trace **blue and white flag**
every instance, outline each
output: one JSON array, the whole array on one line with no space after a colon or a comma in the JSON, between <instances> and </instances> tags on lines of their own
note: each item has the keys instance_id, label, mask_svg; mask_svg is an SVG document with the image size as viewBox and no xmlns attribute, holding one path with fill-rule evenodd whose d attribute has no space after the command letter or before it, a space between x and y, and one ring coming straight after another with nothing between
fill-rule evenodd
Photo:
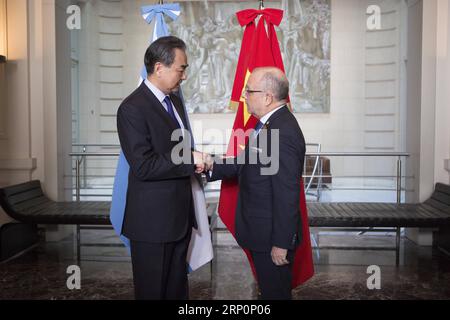
<instances>
[{"instance_id":1,"label":"blue and white flag","mask_svg":"<svg viewBox=\"0 0 450 320\"><path fill-rule=\"evenodd\" d=\"M188 250L187 259L189 266L189 271L193 271L212 260L213 256L213 251L206 207L206 203L203 190L198 180L193 176L191 177L192 189L192 193L196 218L198 226L197 230L193 229L191 239ZM126 198L128 183L129 165L121 150L119 158L113 189L112 200L110 212L110 219L114 229L126 246L130 247L130 240L121 234L125 211L126 203ZM151 39L151 43L160 37L170 35L164 19L164 14L174 20L176 20L180 14L180 5L177 3L145 6L141 8L141 14L148 24L155 22L153 33ZM147 78L147 73L144 65L141 72L139 84ZM188 129L192 134L186 109L184 106Z\"/></svg>"}]
</instances>

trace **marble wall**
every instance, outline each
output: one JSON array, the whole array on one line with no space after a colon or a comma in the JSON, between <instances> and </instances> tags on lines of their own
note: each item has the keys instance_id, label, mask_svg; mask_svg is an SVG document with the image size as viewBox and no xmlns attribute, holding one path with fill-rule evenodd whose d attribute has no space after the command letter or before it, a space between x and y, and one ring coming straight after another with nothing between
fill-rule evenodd
<instances>
[{"instance_id":1,"label":"marble wall","mask_svg":"<svg viewBox=\"0 0 450 320\"><path fill-rule=\"evenodd\" d=\"M304 43L297 49L312 53L322 61L331 60L326 70L331 66L330 80L324 92L329 91L328 103L329 107L308 109L327 112L308 112L295 114L309 143L321 143L323 151L403 151L404 133L401 126L404 103L402 96L402 79L404 79L403 40L406 28L403 22L404 2L400 0L353 0L337 1L330 1L330 11L322 10L327 17L324 21L331 24L324 29L331 31L328 37L325 32L318 32L316 40ZM144 53L149 41L151 29L140 16L140 6L145 5L145 1L97 1L85 2L82 6L82 30L75 31L78 37L78 48L79 100L77 125L78 141L85 143L118 144L115 116L120 102L136 87ZM227 143L235 114L227 110L228 98L225 93L230 90L232 83L223 80L215 82L217 96L209 96L207 100L215 102L203 107L205 97L200 93L206 90L205 82L209 83L208 71L213 61L219 61L230 74L223 77L234 77L232 61L220 59L223 55L218 52L199 59L200 52L189 52L191 67L184 88L190 110L201 112L190 114L197 143ZM222 50L221 44L234 37L239 37L242 30L236 29L237 21L232 21L221 28L234 35L214 37L202 31L208 29L214 36L218 21L222 23L235 11L255 5L248 3L237 4L212 1L206 8L204 2L183 2L183 12L178 22L168 22L174 32L187 39L197 39L200 43L217 42L210 50ZM287 6L286 22L293 25L309 21L311 26L302 31L313 34L303 36L301 32L292 32L286 24L279 27L280 46L291 52L295 52L295 39L314 39L314 20L295 18L303 16L316 5L327 5L328 1L279 1L278 6ZM335 176L395 175L395 160L391 158L364 159L336 158L332 160L332 171ZM355 179L340 180L342 185L392 187L394 179ZM381 30L367 30L366 23L368 16L365 9L373 3L381 7ZM291 59L284 59L288 73L294 80L302 69L304 75L307 69L295 67L295 60L302 55L297 53L291 55ZM113 175L115 162L93 162L93 167L103 167L104 172ZM186 20L204 24L203 28L193 25L189 34L183 35L181 29ZM294 107L305 112L307 100L301 100L294 103ZM237 56L240 48L239 43L229 46L228 51ZM209 12L217 21L200 17L200 12ZM291 81L292 85L301 89L305 83ZM211 108L218 114L207 113ZM297 91L292 87L293 97ZM215 137L213 131L221 133ZM277 7L275 2L269 6ZM196 47L190 43L189 48Z\"/></svg>"},{"instance_id":2,"label":"marble wall","mask_svg":"<svg viewBox=\"0 0 450 320\"><path fill-rule=\"evenodd\" d=\"M450 121L450 90L448 90L448 85L450 81L450 4L448 0L438 0L438 33L437 42L438 46L437 51L437 76L436 80L437 90L436 105L437 103L435 134L436 139L435 148L436 152L435 165L435 181L450 184L450 127L448 124ZM447 170L444 166L447 161Z\"/></svg>"},{"instance_id":3,"label":"marble wall","mask_svg":"<svg viewBox=\"0 0 450 320\"><path fill-rule=\"evenodd\" d=\"M3 115L5 114L6 102L6 93L7 95L6 86L6 74L5 69L6 65L5 62L0 62L0 114ZM6 127L5 129L6 124L5 117L1 116L3 117L0 117L0 139L4 138L6 134Z\"/></svg>"},{"instance_id":4,"label":"marble wall","mask_svg":"<svg viewBox=\"0 0 450 320\"><path fill-rule=\"evenodd\" d=\"M331 46L330 113L308 113L296 114L307 141L321 143L324 151L368 151L387 150L412 152L417 161L406 173L416 179L414 200L424 199L429 196L435 182L447 182L449 177L443 163L445 159L449 159L450 141L448 122L450 96L446 85L449 71L449 8L447 0L408 1L391 1L331 0ZM65 9L63 5L57 6L53 0L8 0L8 62L6 66L8 97L1 96L0 118L4 121L4 133L0 141L0 185L6 185L36 179L42 180L47 194L54 199L61 199L64 192L63 178L70 177L71 172L57 161L67 159L71 136L67 97L67 58L70 54L56 43L62 36L61 45L68 43L63 31L55 32L59 25L64 25ZM82 27L97 32L87 33L77 31L83 45L72 57L89 61L87 65L78 65L80 84L80 118L75 123L79 128L79 140L85 143L118 143L115 122L115 115L120 101L136 87L143 54L147 44L140 41L140 34L148 35L148 26L144 23L137 27L115 14L115 6L123 6L139 18L138 9L145 1L87 1L79 3L83 9L92 5L91 15L82 15ZM232 127L234 114L192 114L191 119L198 144L212 142L214 137L205 134L208 128L223 133ZM393 174L392 164L383 161L371 163L358 159L345 159L333 158L331 164L333 176L369 174L371 172ZM382 30L375 33L367 31L365 25L367 4L378 3L382 9ZM356 182L342 179L340 186L363 187L373 182ZM103 163L97 163L107 174L114 175L115 162L111 161L110 166L105 168ZM408 10L406 28L401 22L404 17L405 2ZM410 41L404 52L405 31ZM64 54L64 69L58 62ZM127 62L123 65L118 64L114 57ZM135 37L124 37L128 29ZM123 50L128 47L137 48L132 52ZM402 71L402 65L406 65L406 78ZM395 41L389 44L381 42L388 39ZM227 143L227 134L222 142Z\"/></svg>"},{"instance_id":5,"label":"marble wall","mask_svg":"<svg viewBox=\"0 0 450 320\"><path fill-rule=\"evenodd\" d=\"M92 106L99 102L101 114L109 114L110 110L115 110L113 104L136 85L136 77L143 63L143 54L149 42L151 30L140 15L140 7L147 3L141 0L108 2L101 0L82 3L83 29L74 33L78 36L76 52L79 71L80 105L85 102ZM181 1L182 14L176 22L168 21L171 33L184 39L188 46L188 54L190 61L189 76L183 87L189 113L222 113L233 112L228 108L233 80L240 49L243 30L238 23L234 13L240 10L255 7L255 3L250 1ZM269 2L266 6L285 9L285 17L283 22L277 30L287 73L291 81L291 96L295 112L329 112L330 98L330 34L331 16L329 0L281 0ZM100 97L91 96L94 85L87 83L97 77L100 82L99 91ZM80 109L80 121L86 120L84 110Z\"/></svg>"},{"instance_id":6,"label":"marble wall","mask_svg":"<svg viewBox=\"0 0 450 320\"><path fill-rule=\"evenodd\" d=\"M238 23L235 13L241 10L255 7L255 3L248 1L212 2L199 2L187 1L181 3L182 13L178 21L168 24L171 33L180 37L187 43L188 55L191 61L188 78L183 88L189 113L220 113L231 112L229 105L233 82L244 30ZM290 95L294 112L329 112L330 70L330 58L331 10L329 0L283 0L275 2L267 3L267 7L284 9L284 17L280 26L276 28L286 72L290 82Z\"/></svg>"},{"instance_id":7,"label":"marble wall","mask_svg":"<svg viewBox=\"0 0 450 320\"><path fill-rule=\"evenodd\" d=\"M7 17L6 8L6 0L0 0L0 55L7 56L7 30L6 15Z\"/></svg>"}]
</instances>

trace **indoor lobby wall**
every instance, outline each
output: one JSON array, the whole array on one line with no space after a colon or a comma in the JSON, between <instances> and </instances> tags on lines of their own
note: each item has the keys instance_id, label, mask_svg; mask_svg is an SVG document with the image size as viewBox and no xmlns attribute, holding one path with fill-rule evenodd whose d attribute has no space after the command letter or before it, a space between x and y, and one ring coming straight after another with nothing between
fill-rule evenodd
<instances>
[{"instance_id":1,"label":"indoor lobby wall","mask_svg":"<svg viewBox=\"0 0 450 320\"><path fill-rule=\"evenodd\" d=\"M406 197L407 202L423 202L430 196L436 182L449 183L449 174L445 167L445 161L449 158L450 148L450 133L448 124L450 120L450 96L448 88L448 83L450 71L449 60L449 36L450 32L449 19L450 13L448 0L438 0L416 1L412 0L407 2L409 7L409 26L410 34L408 38L407 97L406 132L406 151L412 154L411 161L408 162L406 174L410 176L414 176L414 180L407 180L406 188L412 192L407 192ZM431 245L433 241L433 230L427 229L407 229L406 234L410 239L422 245Z\"/></svg>"},{"instance_id":2,"label":"indoor lobby wall","mask_svg":"<svg viewBox=\"0 0 450 320\"><path fill-rule=\"evenodd\" d=\"M59 2L55 8L55 0L8 0L8 61L6 65L7 101L0 115L4 120L5 134L0 139L0 185L7 185L35 179L43 180L47 195L54 199L65 199L64 178L70 170L69 149L71 141L70 93L67 77L69 73L68 32L63 28L57 30L56 25L65 24L65 2ZM416 182L412 201L422 200L429 197L435 181L450 182L443 165L445 159L449 159L450 137L448 124L450 92L447 88L450 70L448 52L449 45L448 0L427 0L424 12L420 10L410 20L417 19L414 24L416 28L410 31L410 37L419 42L415 44L428 51L423 57L419 51L408 51L408 57L411 67L408 76L412 86L408 91L409 98L406 136L410 136L410 142L405 143L407 152L412 152L417 158L416 164L407 173L415 176ZM371 125L367 120L367 50L366 13L367 3L359 0L332 0L331 73L331 106L329 114L295 114L308 142L322 143L322 151L367 151L367 131ZM84 110L82 115L89 119L88 134L83 142L100 143L118 143L113 127L115 117L109 113L107 122L101 122L102 104L91 110ZM214 129L224 132L232 127L235 114L192 114L191 118L197 142L213 142L210 137L202 136L200 130ZM365 172L365 162L337 159L332 162L333 174L357 175ZM100 62L105 62L100 54L88 57L91 65L86 67L87 73L101 66ZM388 128L396 137L401 136L397 108L395 118L388 122L394 124ZM95 82L82 84L93 94L107 90ZM403 151L401 139L396 138L392 141L393 151ZM98 49L98 36L90 36L86 45ZM134 56L126 55L117 59L131 60ZM92 28L96 27L93 15L90 21ZM426 23L422 31L422 16L426 17ZM420 36L423 30L426 34L423 43ZM105 46L112 42L104 38ZM107 133L104 141L100 132ZM142 28L148 33L148 27L144 24ZM99 24L100 32L106 26ZM411 66L415 58L418 63ZM127 83L134 81L126 78Z\"/></svg>"},{"instance_id":3,"label":"indoor lobby wall","mask_svg":"<svg viewBox=\"0 0 450 320\"><path fill-rule=\"evenodd\" d=\"M440 121L447 111L436 104L436 99L445 101L444 92L436 98L436 74L441 69L436 67L436 0L425 1L425 10L421 10L423 1L388 1L332 0L331 57L331 102L330 113L295 114L309 143L321 143L323 151L351 152L402 151L410 152L413 156L405 164L402 171L410 178L406 179L408 191L407 201L414 202L423 201L431 194L435 180L442 175L444 155L434 156L436 152L445 153L447 143L439 132L447 128ZM81 143L118 143L114 115L121 100L133 90L146 45L142 42L139 34L151 34L150 29L137 15L139 4L118 1L110 5L100 2L92 2L92 11L102 18L96 25L97 15L85 16L87 27L92 29L79 55L87 55L88 64L81 67L82 80L80 90L86 93L82 98L87 102L94 96L96 103L81 103L80 121ZM372 159L332 158L332 176L350 175L395 174L395 159ZM233 126L235 114L191 114L191 119L197 143L227 143L228 136L219 141L214 140L213 132L223 135ZM381 8L381 31L368 31L366 25L366 10L369 4L378 4ZM394 179L372 181L368 179L360 180L343 180L353 187L395 187ZM114 175L114 166L110 166L110 173ZM107 80L112 76L115 81Z\"/></svg>"},{"instance_id":4,"label":"indoor lobby wall","mask_svg":"<svg viewBox=\"0 0 450 320\"><path fill-rule=\"evenodd\" d=\"M4 125L4 133L0 141L0 182L2 185L27 181L31 179L32 172L36 166L36 159L31 155L30 128L31 119L30 114L29 85L28 73L29 67L28 36L27 11L27 1L23 0L16 1L7 1L7 39L8 51L7 62L5 66L6 95L5 104L1 111Z\"/></svg>"},{"instance_id":5,"label":"indoor lobby wall","mask_svg":"<svg viewBox=\"0 0 450 320\"><path fill-rule=\"evenodd\" d=\"M45 193L53 200L67 200L67 189L64 185L64 176L70 173L71 165L69 155L71 145L70 96L70 44L66 24L66 8L70 1L40 0L7 0L8 59L6 64L7 102L0 116L5 118L5 133L0 142L0 185L16 184L38 178L42 182ZM57 239L66 236L66 232L49 233L48 239Z\"/></svg>"},{"instance_id":6,"label":"indoor lobby wall","mask_svg":"<svg viewBox=\"0 0 450 320\"><path fill-rule=\"evenodd\" d=\"M308 143L321 143L322 151L337 152L351 152L404 151L401 122L404 94L401 90L402 69L403 1L393 0L385 1L331 0L331 104L329 113L297 113L296 117L300 124ZM79 96L78 141L82 143L118 144L115 115L121 100L134 90L142 63L142 56L147 44L143 39L143 34L150 36L151 28L143 22L138 13L142 1L119 1L113 2L93 1L82 4L82 28L80 32L77 56L79 60ZM395 158L377 158L369 159L333 157L331 161L332 176L364 176L377 175L386 176L395 174ZM227 144L235 113L223 114L191 114L190 116L197 143ZM333 180L334 187L381 187L394 188L395 179L346 178ZM381 30L371 31L366 28L367 15L366 11L369 4L379 4L381 8ZM90 161L94 168L102 167L102 174L114 175L115 163L98 162ZM221 152L224 148L217 148L216 152ZM221 139L217 140L216 133Z\"/></svg>"},{"instance_id":7,"label":"indoor lobby wall","mask_svg":"<svg viewBox=\"0 0 450 320\"><path fill-rule=\"evenodd\" d=\"M70 91L67 78L70 62L70 49L65 32L66 6L62 1L58 1L55 7L55 0L7 0L8 42L8 59L6 64L7 102L2 115L5 119L6 127L4 137L0 141L0 172L0 181L4 184L12 184L35 179L43 181L46 192L53 199L64 199L64 189L59 179L65 174L64 159L68 159L68 150L70 150L70 132L64 132L64 128L71 127L70 121L66 120L65 110L70 104ZM65 27L55 28L56 22ZM67 144L69 149L62 150Z\"/></svg>"},{"instance_id":8,"label":"indoor lobby wall","mask_svg":"<svg viewBox=\"0 0 450 320\"><path fill-rule=\"evenodd\" d=\"M396 47L394 53L382 52L375 56L366 47L373 44L374 35L368 32L366 26L366 10L370 1L350 0L343 1L331 0L332 17L331 26L331 104L329 113L297 113L296 117L302 129L307 143L320 143L324 152L351 152L402 151L399 120L400 116L400 91L399 87L400 71L388 70L386 76L382 75L383 71L374 67L368 71L368 65L376 65L377 59L392 60L398 67L400 60L400 38L393 38ZM371 159L333 157L331 160L332 174L336 176L355 176L381 174L381 175L394 174L395 159L385 159L381 158ZM194 114L189 116L194 122L199 121L198 128L219 130L223 132L233 126L234 114L223 115L219 114ZM376 80L377 75L382 78L395 79L395 83L379 84L379 95L386 94L381 90L390 91L387 95L395 97L391 101L374 106L371 99L374 95L375 87L380 81ZM374 182L367 179L347 179L333 182L334 187L349 185L356 187L373 186ZM382 12L395 11L395 18L400 16L398 8L389 8L390 1L372 1L382 6ZM398 19L382 15L382 28L390 29ZM211 137L202 137L194 125L196 141L213 142ZM382 181L378 179L375 184L392 186L393 180ZM395 24L395 30L400 29ZM309 151L315 151L312 147Z\"/></svg>"},{"instance_id":9,"label":"indoor lobby wall","mask_svg":"<svg viewBox=\"0 0 450 320\"><path fill-rule=\"evenodd\" d=\"M436 90L437 94L436 99L436 117L435 140L435 182L439 182L449 184L450 182L450 92L449 88L450 80L450 4L448 0L438 0L438 12L437 51L437 71Z\"/></svg>"}]
</instances>

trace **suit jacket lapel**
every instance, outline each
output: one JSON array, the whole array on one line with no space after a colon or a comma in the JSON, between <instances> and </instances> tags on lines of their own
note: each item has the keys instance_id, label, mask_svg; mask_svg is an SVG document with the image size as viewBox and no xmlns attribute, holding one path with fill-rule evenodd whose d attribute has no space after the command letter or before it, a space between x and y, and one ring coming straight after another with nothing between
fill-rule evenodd
<instances>
[{"instance_id":1,"label":"suit jacket lapel","mask_svg":"<svg viewBox=\"0 0 450 320\"><path fill-rule=\"evenodd\" d=\"M251 152L255 152L258 153L258 164L259 162L259 153L263 151L260 146L260 134L259 134L255 137L253 137L253 133L249 138L249 139L244 152L248 153L246 155L247 158L249 156ZM285 107L281 108L270 116L270 117L266 122L261 130L265 129L266 130L270 130L270 126L273 121L283 114L291 111L286 107L288 106L283 106ZM270 135L268 135L267 138L267 144L269 144L265 147L269 147L270 143Z\"/></svg>"},{"instance_id":2,"label":"suit jacket lapel","mask_svg":"<svg viewBox=\"0 0 450 320\"><path fill-rule=\"evenodd\" d=\"M285 106L281 108L271 115L269 119L266 122L263 128L270 128L270 125L272 121L273 121L280 116L285 113L290 111L287 106L286 104Z\"/></svg>"},{"instance_id":3,"label":"suit jacket lapel","mask_svg":"<svg viewBox=\"0 0 450 320\"><path fill-rule=\"evenodd\" d=\"M177 95L173 94L170 94L170 97L172 101L175 108L176 108L177 112L181 119L183 123L185 130L188 130L187 121L186 116L184 110L184 106L183 106L181 98Z\"/></svg>"},{"instance_id":4,"label":"suit jacket lapel","mask_svg":"<svg viewBox=\"0 0 450 320\"><path fill-rule=\"evenodd\" d=\"M172 128L172 130L178 129L177 125L174 122L162 104L151 91L146 85L143 81L140 87L140 88L147 98L148 98L150 107L162 116L168 126Z\"/></svg>"},{"instance_id":5,"label":"suit jacket lapel","mask_svg":"<svg viewBox=\"0 0 450 320\"><path fill-rule=\"evenodd\" d=\"M271 122L277 118L285 112L290 112L285 105L283 108L281 108L273 114L269 118L261 129L262 130L266 130L270 129L270 126ZM247 145L246 143L246 148L258 146L259 144L259 138L261 131L260 131L256 137L252 134L250 136Z\"/></svg>"}]
</instances>

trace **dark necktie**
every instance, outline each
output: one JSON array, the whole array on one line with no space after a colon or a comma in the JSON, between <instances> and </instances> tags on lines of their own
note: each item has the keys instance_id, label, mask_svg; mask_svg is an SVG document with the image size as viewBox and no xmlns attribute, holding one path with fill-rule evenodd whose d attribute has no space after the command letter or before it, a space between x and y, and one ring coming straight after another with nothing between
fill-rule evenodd
<instances>
[{"instance_id":1,"label":"dark necktie","mask_svg":"<svg viewBox=\"0 0 450 320\"><path fill-rule=\"evenodd\" d=\"M259 120L255 127L254 132L255 136L258 135L258 134L260 130L264 125L265 124L260 121Z\"/></svg>"},{"instance_id":2,"label":"dark necktie","mask_svg":"<svg viewBox=\"0 0 450 320\"><path fill-rule=\"evenodd\" d=\"M171 118L174 120L177 127L180 127L180 125L175 115L172 103L169 96L167 96L164 98L164 102L165 102L167 107L167 111Z\"/></svg>"}]
</instances>

